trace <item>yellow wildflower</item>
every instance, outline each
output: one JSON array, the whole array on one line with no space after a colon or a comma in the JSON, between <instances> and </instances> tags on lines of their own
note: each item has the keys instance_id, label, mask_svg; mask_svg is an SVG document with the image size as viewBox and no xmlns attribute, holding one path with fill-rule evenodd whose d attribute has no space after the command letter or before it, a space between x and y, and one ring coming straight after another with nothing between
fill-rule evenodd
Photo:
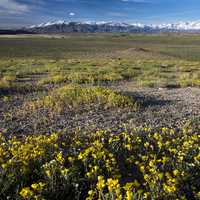
<instances>
[{"instance_id":1,"label":"yellow wildflower","mask_svg":"<svg viewBox=\"0 0 200 200\"><path fill-rule=\"evenodd\" d=\"M98 180L97 185L96 185L98 190L100 190L104 189L105 185L106 187L105 181L103 176L98 176Z\"/></svg>"},{"instance_id":2,"label":"yellow wildflower","mask_svg":"<svg viewBox=\"0 0 200 200\"><path fill-rule=\"evenodd\" d=\"M33 195L33 191L29 188L31 187L27 187L23 188L20 192L20 194L24 199L28 198L31 198Z\"/></svg>"},{"instance_id":3,"label":"yellow wildflower","mask_svg":"<svg viewBox=\"0 0 200 200\"><path fill-rule=\"evenodd\" d=\"M61 164L63 164L65 160L64 159L62 153L63 152L59 152L56 156L56 160Z\"/></svg>"},{"instance_id":4,"label":"yellow wildflower","mask_svg":"<svg viewBox=\"0 0 200 200\"><path fill-rule=\"evenodd\" d=\"M126 200L132 200L133 198L133 192L128 190L127 192L126 190Z\"/></svg>"}]
</instances>

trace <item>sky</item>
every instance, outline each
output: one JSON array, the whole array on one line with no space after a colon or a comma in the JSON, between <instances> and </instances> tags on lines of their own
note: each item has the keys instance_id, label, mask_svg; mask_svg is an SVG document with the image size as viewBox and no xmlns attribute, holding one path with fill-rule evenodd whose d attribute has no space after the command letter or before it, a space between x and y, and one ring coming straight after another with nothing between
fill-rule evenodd
<instances>
[{"instance_id":1,"label":"sky","mask_svg":"<svg viewBox=\"0 0 200 200\"><path fill-rule=\"evenodd\" d=\"M16 28L38 24L49 21L57 20L76 21L106 21L123 22L132 23L136 22L148 24L175 23L181 21L196 21L200 20L200 0L0 0L0 28Z\"/></svg>"}]
</instances>

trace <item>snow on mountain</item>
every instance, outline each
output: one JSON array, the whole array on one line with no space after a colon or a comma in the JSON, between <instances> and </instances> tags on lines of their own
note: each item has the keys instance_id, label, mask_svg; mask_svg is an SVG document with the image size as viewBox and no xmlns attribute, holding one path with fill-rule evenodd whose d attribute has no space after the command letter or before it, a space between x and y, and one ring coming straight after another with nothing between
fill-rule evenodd
<instances>
[{"instance_id":1,"label":"snow on mountain","mask_svg":"<svg viewBox=\"0 0 200 200\"><path fill-rule=\"evenodd\" d=\"M194 22L190 21L192 22L181 22L169 24L168 24L152 25L153 28L166 29L173 30L171 29L178 30L200 30L200 21L192 21Z\"/></svg>"},{"instance_id":2,"label":"snow on mountain","mask_svg":"<svg viewBox=\"0 0 200 200\"><path fill-rule=\"evenodd\" d=\"M44 27L55 25L67 24L69 23L63 20L59 20L57 21L51 21L44 23L42 23L38 25L33 25L29 27L32 28L38 28L41 27L39 28Z\"/></svg>"},{"instance_id":3,"label":"snow on mountain","mask_svg":"<svg viewBox=\"0 0 200 200\"><path fill-rule=\"evenodd\" d=\"M149 24L135 23L115 22L109 21L111 22L101 21L97 22L93 21L79 22L68 22L63 20L60 20L56 21L51 21L46 23L42 23L38 25L34 25L28 28L29 29L38 31L43 32L51 32L51 30L54 32L60 32L58 31L67 32L119 32L163 32L167 31L176 32L186 31L190 32L195 31L193 32L198 31L200 32L200 21L181 22L175 23L169 23L159 24L157 25L153 24L147 25Z\"/></svg>"},{"instance_id":4,"label":"snow on mountain","mask_svg":"<svg viewBox=\"0 0 200 200\"><path fill-rule=\"evenodd\" d=\"M174 23L154 25L155 24L147 25L140 23L133 23L115 22L111 22L101 21L97 22L93 21L88 21L84 22L73 22L79 24L97 25L101 25L118 26L124 27L133 26L143 28L146 26L149 27L163 29L169 29L186 30L200 30L200 21L182 22ZM68 22L63 20L59 20L57 21L50 21L46 23L42 23L38 25L29 26L31 27L29 28L44 27L45 27L53 25L59 25L63 24L67 25L71 22Z\"/></svg>"},{"instance_id":5,"label":"snow on mountain","mask_svg":"<svg viewBox=\"0 0 200 200\"><path fill-rule=\"evenodd\" d=\"M99 22L97 21L98 22L93 21L77 22L67 22L63 20L60 20L56 21L51 21L46 23L42 23L38 25L34 25L30 26L30 28L45 27L53 25L58 25L63 24L68 25L70 23L82 24L95 25L102 25L117 26L126 26L126 27L131 25L131 24L119 22L114 22L110 21L112 22L100 21ZM140 26L139 22L138 24L133 24L136 26Z\"/></svg>"}]
</instances>

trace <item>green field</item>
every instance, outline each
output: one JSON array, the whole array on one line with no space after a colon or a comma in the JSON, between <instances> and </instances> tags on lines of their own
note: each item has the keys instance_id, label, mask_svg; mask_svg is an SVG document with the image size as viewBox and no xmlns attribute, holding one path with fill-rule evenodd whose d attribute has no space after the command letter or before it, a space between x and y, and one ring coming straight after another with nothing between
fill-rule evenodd
<instances>
[{"instance_id":1,"label":"green field","mask_svg":"<svg viewBox=\"0 0 200 200\"><path fill-rule=\"evenodd\" d=\"M53 81L51 77L61 75L60 80L67 81L67 76L75 71L78 75L83 76L88 73L95 76L95 81L98 82L98 79L103 79L105 72L109 78L113 80L118 79L137 79L140 85L154 86L173 85L182 86L199 85L199 68L200 36L196 35L110 35L71 35L67 36L63 36L35 37L37 36L28 37L0 38L0 74L13 74L18 76L18 78L32 74L50 73L50 79Z\"/></svg>"},{"instance_id":2,"label":"green field","mask_svg":"<svg viewBox=\"0 0 200 200\"><path fill-rule=\"evenodd\" d=\"M146 199L155 200L165 199L180 200L200 199L200 98L200 34L155 34L150 35L140 34L68 34L60 35L0 36L0 199L23 200L76 200L80 199L95 200L142 200Z\"/></svg>"},{"instance_id":3,"label":"green field","mask_svg":"<svg viewBox=\"0 0 200 200\"><path fill-rule=\"evenodd\" d=\"M100 53L101 54L110 53L111 51L124 50L130 48L145 48L145 49L153 52L160 53L163 55L167 55L186 60L190 60L199 61L200 39L200 35L186 35L176 34L144 35L115 34L88 34L82 35L79 34L75 35L64 35L58 36L54 35L44 36L10 37L12 38L0 37L0 57L5 58L15 57L16 58L36 58L40 57L45 58L62 59L60 58L82 57L92 56Z\"/></svg>"}]
</instances>

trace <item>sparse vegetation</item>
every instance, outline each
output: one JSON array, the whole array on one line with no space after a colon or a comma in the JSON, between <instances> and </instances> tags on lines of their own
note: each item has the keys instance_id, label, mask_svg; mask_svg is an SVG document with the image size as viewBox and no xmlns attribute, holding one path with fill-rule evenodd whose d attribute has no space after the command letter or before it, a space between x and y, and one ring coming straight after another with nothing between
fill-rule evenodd
<instances>
[{"instance_id":1,"label":"sparse vegetation","mask_svg":"<svg viewBox=\"0 0 200 200\"><path fill-rule=\"evenodd\" d=\"M102 105L108 107L114 107L118 108L123 107L132 107L133 111L137 106L137 102L133 99L129 97L123 95L111 89L102 88L98 87L84 87L73 85L67 85L60 88L54 90L50 92L50 94L41 99L38 100L34 102L29 102L27 106L32 107L35 109L40 108L48 108L52 109L57 112L65 111L63 110L66 108L76 108L83 105L89 106L92 104L98 105Z\"/></svg>"},{"instance_id":2,"label":"sparse vegetation","mask_svg":"<svg viewBox=\"0 0 200 200\"><path fill-rule=\"evenodd\" d=\"M35 88L32 87L34 86L28 83L22 83L15 81L17 80L15 76L3 76L0 80L0 96L7 94L12 94L13 92L13 94L17 92L21 93L25 93L29 91L33 91L37 89L39 89L39 87Z\"/></svg>"},{"instance_id":3,"label":"sparse vegetation","mask_svg":"<svg viewBox=\"0 0 200 200\"><path fill-rule=\"evenodd\" d=\"M0 38L0 199L35 200L71 199L104 200L125 199L129 200L190 199L200 200L200 136L200 87L200 60L199 35L163 35L99 34L90 34L78 35L50 36L46 37L34 36L6 38Z\"/></svg>"}]
</instances>

